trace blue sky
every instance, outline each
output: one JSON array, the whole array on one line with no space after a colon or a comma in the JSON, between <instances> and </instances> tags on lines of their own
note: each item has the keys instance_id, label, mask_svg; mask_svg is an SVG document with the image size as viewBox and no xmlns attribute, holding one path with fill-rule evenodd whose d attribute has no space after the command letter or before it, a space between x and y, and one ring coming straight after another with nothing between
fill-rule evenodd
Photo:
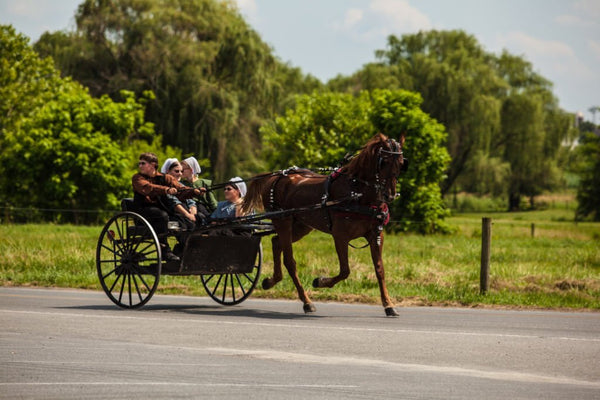
<instances>
[{"instance_id":1,"label":"blue sky","mask_svg":"<svg viewBox=\"0 0 600 400\"><path fill-rule=\"evenodd\" d=\"M534 70L554 83L554 92L562 108L570 112L583 112L585 119L592 121L594 116L588 111L591 106L600 106L600 1L595 0L328 0L235 0L248 22L274 50L279 58L325 81L339 74L348 75L358 70L366 63L375 61L374 54L376 50L385 48L388 34L400 35L425 30L461 29L476 37L486 51L498 54L504 49L515 55L521 55L533 64ZM0 24L10 24L34 41L45 31L74 29L74 13L81 0L0 0ZM600 113L596 113L596 123L600 123Z\"/></svg>"}]
</instances>

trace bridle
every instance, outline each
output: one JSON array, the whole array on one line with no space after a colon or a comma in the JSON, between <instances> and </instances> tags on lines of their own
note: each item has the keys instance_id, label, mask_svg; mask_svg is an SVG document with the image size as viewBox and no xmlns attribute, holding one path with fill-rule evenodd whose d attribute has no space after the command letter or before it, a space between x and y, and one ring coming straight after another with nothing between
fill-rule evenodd
<instances>
[{"instance_id":1,"label":"bridle","mask_svg":"<svg viewBox=\"0 0 600 400\"><path fill-rule=\"evenodd\" d=\"M390 150L384 148L383 146L379 148L378 153L376 172L375 176L376 180L374 185L377 193L377 197L386 203L390 202L395 199L390 197L386 191L388 182L389 179L395 184L401 171L405 171L407 166L407 161L403 156L403 151L401 145L393 139L388 139L386 142ZM392 168L390 168L390 173L386 176L380 176L384 162L391 158L393 166L398 160L402 160L402 164L397 176Z\"/></svg>"}]
</instances>

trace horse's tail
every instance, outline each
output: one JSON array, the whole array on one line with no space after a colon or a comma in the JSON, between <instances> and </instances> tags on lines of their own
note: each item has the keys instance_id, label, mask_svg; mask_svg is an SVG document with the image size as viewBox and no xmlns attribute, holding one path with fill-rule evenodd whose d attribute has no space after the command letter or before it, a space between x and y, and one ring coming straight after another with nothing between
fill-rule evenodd
<instances>
[{"instance_id":1,"label":"horse's tail","mask_svg":"<svg viewBox=\"0 0 600 400\"><path fill-rule=\"evenodd\" d=\"M263 203L263 195L265 188L270 182L273 175L272 173L265 173L253 177L250 183L246 194L243 199L241 207L241 211L245 214L253 210L262 209L264 208Z\"/></svg>"}]
</instances>

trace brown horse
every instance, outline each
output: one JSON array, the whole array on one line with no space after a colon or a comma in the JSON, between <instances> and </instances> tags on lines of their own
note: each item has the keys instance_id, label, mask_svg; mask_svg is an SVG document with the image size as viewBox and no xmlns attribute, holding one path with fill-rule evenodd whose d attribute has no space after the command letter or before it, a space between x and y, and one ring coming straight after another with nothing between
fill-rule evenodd
<instances>
[{"instance_id":1,"label":"brown horse","mask_svg":"<svg viewBox=\"0 0 600 400\"><path fill-rule=\"evenodd\" d=\"M314 229L328 233L333 236L341 270L337 276L315 278L313 287L331 287L349 276L348 249L349 241L363 236L368 242L379 285L381 300L387 316L397 316L387 291L382 260L383 238L383 225L387 223L388 211L387 204L395 198L397 179L405 166L402 149L404 137L398 142L380 133L373 137L349 163L328 176L317 174L311 171L295 169L259 175L253 178L241 208L248 210L259 208L268 211L291 210L287 215L284 211L271 219L276 235L272 237L274 272L272 278L265 278L262 283L263 289L269 289L282 280L281 257L282 252L285 266L295 285L300 299L304 304L304 311L308 313L317 311L298 279L292 245Z\"/></svg>"}]
</instances>

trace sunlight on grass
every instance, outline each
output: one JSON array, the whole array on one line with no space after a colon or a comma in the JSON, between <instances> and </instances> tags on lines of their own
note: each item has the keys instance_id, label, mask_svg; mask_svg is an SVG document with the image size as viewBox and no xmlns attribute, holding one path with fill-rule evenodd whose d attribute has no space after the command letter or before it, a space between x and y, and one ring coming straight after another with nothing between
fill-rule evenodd
<instances>
[{"instance_id":1,"label":"sunlight on grass","mask_svg":"<svg viewBox=\"0 0 600 400\"><path fill-rule=\"evenodd\" d=\"M566 217L572 210L552 210L517 213L496 213L489 215L493 220L490 289L486 295L479 294L479 277L481 242L481 214L464 214L451 217L448 221L457 229L455 234L425 236L413 234L385 235L384 258L386 280L390 294L399 305L441 305L561 308L600 310L600 223L571 223ZM42 225L0 225L0 284L69 287L101 290L95 268L95 248L101 228L46 224ZM331 289L312 289L312 279L321 276L334 276L340 271L331 236L315 232L293 245L299 277L314 301L342 301L380 304L379 289L368 249L350 249L350 277ZM204 289L198 277L162 276L158 292L204 296ZM296 291L284 268L284 280L268 291L262 290L259 285L252 296L259 298L278 298L297 299ZM263 240L264 256L262 278L272 275L271 241L268 237ZM358 239L356 245L364 245L364 240Z\"/></svg>"}]
</instances>

